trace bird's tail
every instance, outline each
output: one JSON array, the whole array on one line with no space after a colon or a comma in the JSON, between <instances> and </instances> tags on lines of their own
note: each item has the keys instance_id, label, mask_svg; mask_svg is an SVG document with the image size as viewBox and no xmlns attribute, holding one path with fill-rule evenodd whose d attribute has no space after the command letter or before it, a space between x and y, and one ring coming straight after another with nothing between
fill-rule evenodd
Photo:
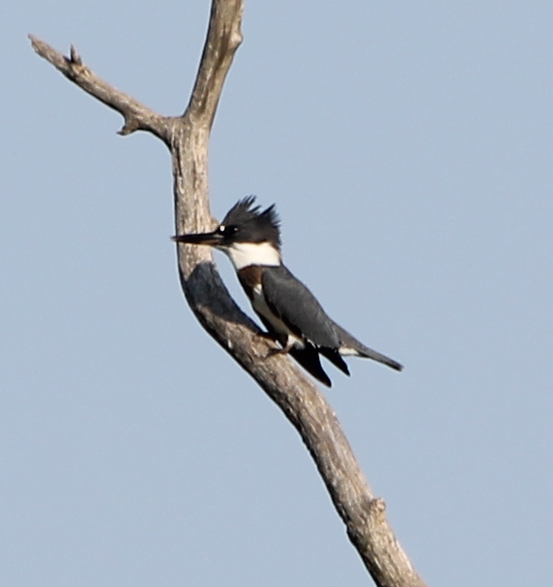
<instances>
[{"instance_id":1,"label":"bird's tail","mask_svg":"<svg viewBox=\"0 0 553 587\"><path fill-rule=\"evenodd\" d=\"M392 359L364 345L345 330L337 324L335 325L341 343L340 354L347 355L357 356L371 359L386 365L393 369L400 371L403 369L403 365Z\"/></svg>"}]
</instances>

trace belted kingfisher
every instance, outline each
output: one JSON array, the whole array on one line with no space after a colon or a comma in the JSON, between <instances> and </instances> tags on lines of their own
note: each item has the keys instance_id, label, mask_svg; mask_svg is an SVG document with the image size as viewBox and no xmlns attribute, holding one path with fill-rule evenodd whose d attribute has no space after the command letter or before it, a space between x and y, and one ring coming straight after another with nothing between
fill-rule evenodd
<instances>
[{"instance_id":1,"label":"belted kingfisher","mask_svg":"<svg viewBox=\"0 0 553 587\"><path fill-rule=\"evenodd\" d=\"M267 329L269 336L278 342L281 348L272 350L269 354L288 353L319 381L330 387L331 381L321 366L319 354L325 357L349 376L348 366L341 356L355 356L373 359L399 371L403 369L401 364L365 346L331 319L308 288L291 273L282 262L281 253L280 222L273 204L262 212L259 206L254 206L256 196L249 196L237 202L214 231L209 233L177 235L172 239L178 243L212 246L224 252L230 259L237 273L238 278L255 311Z\"/></svg>"}]
</instances>

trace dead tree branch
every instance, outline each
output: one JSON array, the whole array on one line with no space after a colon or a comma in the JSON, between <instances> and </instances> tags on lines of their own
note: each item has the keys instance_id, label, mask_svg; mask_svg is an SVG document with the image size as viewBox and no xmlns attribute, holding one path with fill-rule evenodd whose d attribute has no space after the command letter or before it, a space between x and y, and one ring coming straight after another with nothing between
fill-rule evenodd
<instances>
[{"instance_id":1,"label":"dead tree branch","mask_svg":"<svg viewBox=\"0 0 553 587\"><path fill-rule=\"evenodd\" d=\"M424 587L424 583L413 568L394 535L386 519L384 501L375 497L360 468L332 409L318 389L286 356L277 355L265 360L270 347L255 325L232 300L217 271L209 248L180 245L177 250L180 281L189 305L205 329L256 381L285 414L297 430L315 462L338 513L346 525L348 535L377 585L383 587ZM124 125L119 134L126 135L138 130L151 132L168 146L173 160L175 223L177 233L202 232L213 228L214 221L209 210L208 171L208 147L209 135L226 76L242 39L241 30L243 0L213 0L207 37L192 96L184 115L175 117L162 116L101 79L85 65L73 46L68 58L34 36L30 36L34 50L78 86L124 116Z\"/></svg>"}]
</instances>

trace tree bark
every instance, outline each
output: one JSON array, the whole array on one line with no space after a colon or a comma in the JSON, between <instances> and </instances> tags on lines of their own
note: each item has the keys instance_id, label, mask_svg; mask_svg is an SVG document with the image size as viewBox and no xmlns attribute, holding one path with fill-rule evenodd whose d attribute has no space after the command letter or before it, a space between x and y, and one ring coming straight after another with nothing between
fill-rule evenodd
<instances>
[{"instance_id":1,"label":"tree bark","mask_svg":"<svg viewBox=\"0 0 553 587\"><path fill-rule=\"evenodd\" d=\"M386 519L384 500L375 497L358 464L333 410L319 390L288 357L281 355L266 358L271 347L254 322L244 315L230 296L217 271L209 248L179 245L177 251L180 282L191 309L205 329L254 379L283 412L298 432L314 460L338 513L345 524L350 539L377 585L383 587L424 587L424 583L414 569L395 537ZM30 34L33 49L79 87L123 115L125 123L119 133L126 136L138 130L150 132L166 144L172 155L174 186L175 226L177 233L201 232L213 229L215 222L210 213L208 183L208 148L209 136L224 83L235 53L242 40L241 27L243 0L213 0L207 37L190 101L183 115L175 117L162 116L101 79L86 66L73 45L68 58Z\"/></svg>"}]
</instances>

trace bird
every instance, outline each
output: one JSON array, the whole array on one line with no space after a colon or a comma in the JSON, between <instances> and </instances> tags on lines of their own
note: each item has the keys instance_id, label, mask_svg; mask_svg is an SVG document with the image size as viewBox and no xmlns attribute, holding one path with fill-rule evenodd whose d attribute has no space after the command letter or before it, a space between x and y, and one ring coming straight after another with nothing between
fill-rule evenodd
<instances>
[{"instance_id":1,"label":"bird","mask_svg":"<svg viewBox=\"0 0 553 587\"><path fill-rule=\"evenodd\" d=\"M366 346L330 318L314 295L282 262L280 220L274 204L263 210L256 202L256 196L249 196L237 201L214 231L205 233L182 234L171 237L176 243L210 246L223 252L228 256L237 274L239 281L256 313L268 332L263 334L277 342L279 346L271 350L267 356L278 354L289 354L316 379L328 387L332 384L320 361L321 354L348 376L351 375L343 356L353 356L372 359L398 371L404 369L400 363Z\"/></svg>"}]
</instances>

